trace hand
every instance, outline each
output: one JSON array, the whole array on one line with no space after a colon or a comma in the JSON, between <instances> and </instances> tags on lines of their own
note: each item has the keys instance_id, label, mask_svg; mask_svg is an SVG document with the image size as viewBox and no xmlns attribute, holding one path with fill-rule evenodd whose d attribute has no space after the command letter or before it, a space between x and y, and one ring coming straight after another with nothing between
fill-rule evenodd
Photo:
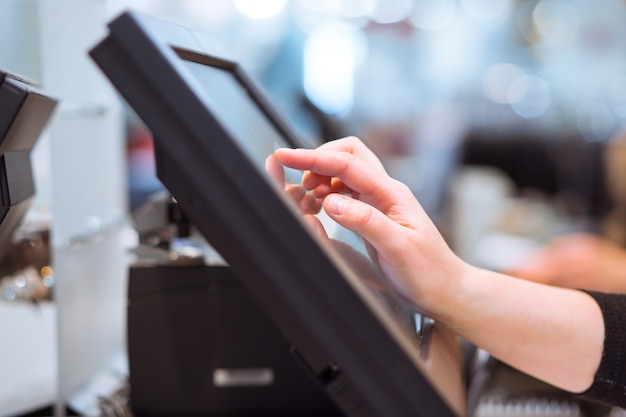
<instances>
[{"instance_id":1,"label":"hand","mask_svg":"<svg viewBox=\"0 0 626 417\"><path fill-rule=\"evenodd\" d=\"M511 269L506 273L531 281L569 288L593 290L607 292L626 292L626 250L609 241L593 235L581 233L563 236L554 240L541 250L533 254L521 264Z\"/></svg>"},{"instance_id":2,"label":"hand","mask_svg":"<svg viewBox=\"0 0 626 417\"><path fill-rule=\"evenodd\" d=\"M347 244L338 240L329 238L322 224L314 215L318 213L321 209L322 203L322 198L315 197L313 193L309 192L299 184L288 184L285 179L285 175L283 166L273 154L266 159L265 170L296 204L300 209L303 214L306 221L313 229L316 234L337 252L344 261L349 264L354 271L363 281L368 286L384 293L387 289L382 287L376 278L378 275L371 263L364 255L357 251Z\"/></svg>"},{"instance_id":3,"label":"hand","mask_svg":"<svg viewBox=\"0 0 626 417\"><path fill-rule=\"evenodd\" d=\"M281 164L273 154L267 157L265 165L265 170L270 176L285 192L296 204L299 207L303 214L316 214L321 210L322 200L307 192L307 190L298 184L291 184L286 182L284 170Z\"/></svg>"},{"instance_id":4,"label":"hand","mask_svg":"<svg viewBox=\"0 0 626 417\"><path fill-rule=\"evenodd\" d=\"M331 218L341 225L359 234L364 240L372 258L399 293L417 307L428 311L441 305L439 296L448 292L452 281L461 276L466 265L454 255L409 189L403 184L389 177L379 159L358 138L350 137L326 143L315 150L301 149L278 149L273 155L283 166L306 171L300 185L317 199L323 200L323 208Z\"/></svg>"},{"instance_id":5,"label":"hand","mask_svg":"<svg viewBox=\"0 0 626 417\"><path fill-rule=\"evenodd\" d=\"M538 284L470 266L453 254L408 187L389 177L378 158L356 138L346 138L324 144L315 150L295 149L278 149L274 154L277 161L287 167L306 171L300 185L316 198L323 200L322 206L329 216L339 224L357 233L364 239L372 260L376 263L395 290L414 306L447 326L453 331L507 363L549 383L574 392L582 392L590 386L601 357L604 337L603 317L597 303L586 293Z\"/></svg>"}]
</instances>

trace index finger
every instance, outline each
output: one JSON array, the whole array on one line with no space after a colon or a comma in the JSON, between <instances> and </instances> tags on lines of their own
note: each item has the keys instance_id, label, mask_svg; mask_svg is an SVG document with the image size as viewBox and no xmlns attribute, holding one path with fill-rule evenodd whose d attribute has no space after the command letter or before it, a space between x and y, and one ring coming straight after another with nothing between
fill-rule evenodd
<instances>
[{"instance_id":1,"label":"index finger","mask_svg":"<svg viewBox=\"0 0 626 417\"><path fill-rule=\"evenodd\" d=\"M266 158L265 165L265 169L269 176L281 187L285 187L285 176L284 172L283 167L279 161L278 161L274 155L270 155Z\"/></svg>"},{"instance_id":2,"label":"index finger","mask_svg":"<svg viewBox=\"0 0 626 417\"><path fill-rule=\"evenodd\" d=\"M384 170L383 166L379 159L372 150L367 147L361 140L354 136L350 136L344 138L326 142L318 147L318 149L339 151L349 153L372 164L372 165Z\"/></svg>"},{"instance_id":3,"label":"index finger","mask_svg":"<svg viewBox=\"0 0 626 417\"><path fill-rule=\"evenodd\" d=\"M288 149L282 148L275 151L276 158L284 165L294 169L307 170L319 175L339 178L345 186L358 193L363 197L382 203L388 195L389 181L390 179L382 167L372 163L371 160L365 160L351 153L320 148L314 150L308 149Z\"/></svg>"}]
</instances>

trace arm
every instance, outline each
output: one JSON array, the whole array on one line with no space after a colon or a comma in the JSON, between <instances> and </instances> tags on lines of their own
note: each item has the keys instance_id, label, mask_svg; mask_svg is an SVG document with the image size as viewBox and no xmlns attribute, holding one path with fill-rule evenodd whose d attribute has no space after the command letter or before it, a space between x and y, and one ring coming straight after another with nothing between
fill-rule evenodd
<instances>
[{"instance_id":1,"label":"arm","mask_svg":"<svg viewBox=\"0 0 626 417\"><path fill-rule=\"evenodd\" d=\"M542 285L475 268L469 266L469 272L464 278L463 291L454 294L448 308L452 311L451 316L444 321L456 332L501 360L524 372L568 391L581 393L591 386L602 356L604 336L604 320L598 304L587 293Z\"/></svg>"},{"instance_id":2,"label":"arm","mask_svg":"<svg viewBox=\"0 0 626 417\"><path fill-rule=\"evenodd\" d=\"M323 201L323 208L335 221L361 235L369 249L373 260L401 295L473 343L513 366L557 386L575 392L582 392L591 385L601 359L604 336L603 316L597 303L583 292L552 287L521 280L470 266L455 256L406 185L389 177L376 156L356 138L347 138L325 144L315 150L278 149L274 155L279 162L286 166L307 171L301 186Z\"/></svg>"}]
</instances>

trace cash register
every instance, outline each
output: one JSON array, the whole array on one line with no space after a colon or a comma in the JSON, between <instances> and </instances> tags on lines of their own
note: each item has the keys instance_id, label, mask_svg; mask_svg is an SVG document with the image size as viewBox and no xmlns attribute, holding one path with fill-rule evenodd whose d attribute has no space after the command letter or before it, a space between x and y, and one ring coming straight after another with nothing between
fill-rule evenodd
<instances>
[{"instance_id":1,"label":"cash register","mask_svg":"<svg viewBox=\"0 0 626 417\"><path fill-rule=\"evenodd\" d=\"M258 85L218 41L202 33L127 10L109 23L107 36L90 51L92 58L153 134L158 177L199 234L222 256L228 268L192 264L173 271L174 266L164 266L144 276L142 271L132 271L129 314L144 314L143 320L129 322L131 391L143 389L133 385L133 372L148 374L152 370L133 368L133 338L146 341L135 354L151 358L155 368L162 353L176 358L169 371L153 376L178 381L179 410L161 408L163 415L273 415L343 415L353 417L458 417L466 414L465 387L462 377L460 348L456 337L439 324L411 309L389 286L372 263L358 269L332 245L318 238L307 226L293 203L263 169L266 158L278 147L296 147L303 143L273 107ZM332 236L367 260L360 238L334 224L327 224ZM149 399L131 396L133 411L159 416L159 409L149 409ZM203 395L209 411L184 410L184 398L196 404ZM155 389L148 395L155 404L172 393ZM173 302L166 304L154 302L166 292ZM155 353L154 333L164 337ZM298 181L299 172L285 172L289 180ZM191 308L193 298L204 305Z\"/></svg>"}]
</instances>

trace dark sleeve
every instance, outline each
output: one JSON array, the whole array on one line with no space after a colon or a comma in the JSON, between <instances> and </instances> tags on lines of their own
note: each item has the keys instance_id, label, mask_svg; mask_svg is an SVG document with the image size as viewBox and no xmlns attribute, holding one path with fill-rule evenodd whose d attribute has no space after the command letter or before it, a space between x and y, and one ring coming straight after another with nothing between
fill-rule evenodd
<instances>
[{"instance_id":1,"label":"dark sleeve","mask_svg":"<svg viewBox=\"0 0 626 417\"><path fill-rule=\"evenodd\" d=\"M596 301L600 307L604 318L605 334L604 347L600 365L590 388L581 394L583 397L626 409L626 294L611 294L587 291Z\"/></svg>"}]
</instances>

